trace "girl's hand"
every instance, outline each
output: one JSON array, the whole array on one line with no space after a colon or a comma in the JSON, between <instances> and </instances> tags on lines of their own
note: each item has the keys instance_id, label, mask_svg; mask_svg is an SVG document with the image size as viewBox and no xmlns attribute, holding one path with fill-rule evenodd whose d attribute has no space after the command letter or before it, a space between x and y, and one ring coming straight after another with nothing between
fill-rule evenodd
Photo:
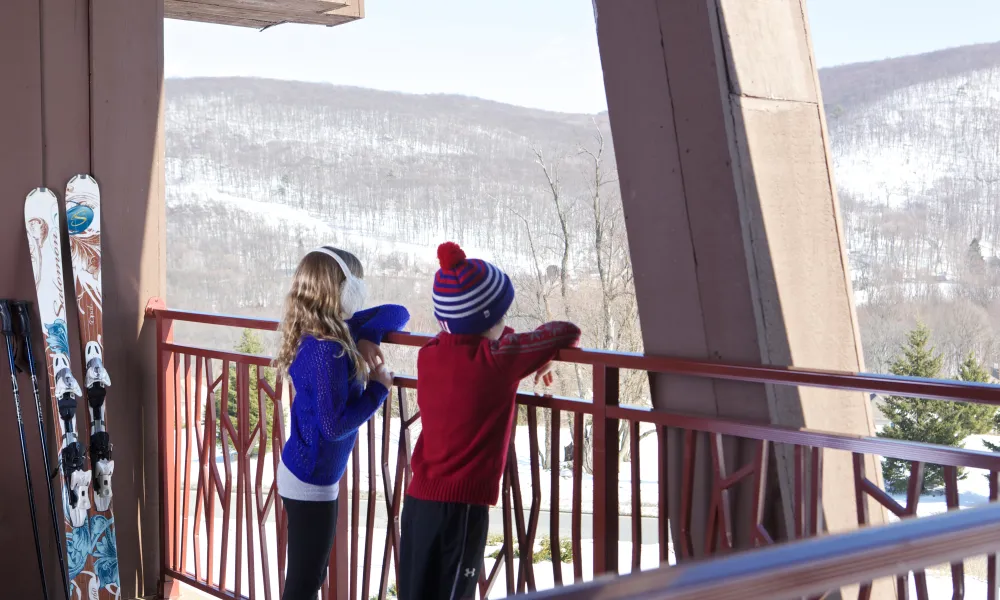
<instances>
[{"instance_id":1,"label":"girl's hand","mask_svg":"<svg viewBox=\"0 0 1000 600\"><path fill-rule=\"evenodd\" d=\"M373 373L377 371L379 366L384 364L385 360L379 345L373 343L367 340L360 340L357 344L358 351L368 366L369 370Z\"/></svg>"},{"instance_id":2,"label":"girl's hand","mask_svg":"<svg viewBox=\"0 0 1000 600\"><path fill-rule=\"evenodd\" d=\"M536 372L534 380L536 386L541 380L547 388L553 383L554 377L554 363L550 361L544 365Z\"/></svg>"},{"instance_id":3,"label":"girl's hand","mask_svg":"<svg viewBox=\"0 0 1000 600\"><path fill-rule=\"evenodd\" d=\"M373 380L377 381L389 390L392 387L394 378L394 373L389 370L383 362L373 371Z\"/></svg>"}]
</instances>

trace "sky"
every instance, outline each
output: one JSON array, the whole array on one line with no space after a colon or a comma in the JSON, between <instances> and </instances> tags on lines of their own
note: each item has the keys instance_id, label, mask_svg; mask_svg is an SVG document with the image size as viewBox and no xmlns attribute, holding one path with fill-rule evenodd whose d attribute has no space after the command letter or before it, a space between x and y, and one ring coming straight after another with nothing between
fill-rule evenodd
<instances>
[{"instance_id":1,"label":"sky","mask_svg":"<svg viewBox=\"0 0 1000 600\"><path fill-rule=\"evenodd\" d=\"M168 20L165 26L165 71L167 77L220 76L246 76L321 82L413 93L443 93L467 95L523 106L564 112L595 113L607 109L591 0L508 0L498 3L475 0L366 0L366 18L333 28L282 24L262 32L250 29ZM817 64L822 67L908 55L970 44L1000 41L1000 0L808 0L807 7Z\"/></svg>"}]
</instances>

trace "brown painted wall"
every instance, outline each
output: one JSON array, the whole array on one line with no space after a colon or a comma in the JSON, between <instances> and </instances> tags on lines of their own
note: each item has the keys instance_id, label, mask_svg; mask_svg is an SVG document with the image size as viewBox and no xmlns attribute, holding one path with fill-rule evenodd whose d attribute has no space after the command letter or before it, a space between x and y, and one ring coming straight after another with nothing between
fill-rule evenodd
<instances>
[{"instance_id":1,"label":"brown painted wall","mask_svg":"<svg viewBox=\"0 0 1000 600\"><path fill-rule=\"evenodd\" d=\"M0 103L0 202L8 217L0 221L0 296L35 300L23 219L23 198L32 187L49 186L61 199L66 182L74 173L91 172L102 186L105 353L113 384L108 395L108 416L116 464L114 487L122 598L154 593L158 571L158 494L156 462L156 401L153 338L141 315L147 299L165 292L165 223L162 170L162 0L14 0L4 4L0 21L0 81L4 82ZM34 556L10 388L5 371L0 376L0 475L8 492L0 497L0 544L9 551L0 566L5 598L41 598ZM42 539L45 545L50 594L59 598L60 581L51 525L45 508L44 479L29 380L20 378ZM79 339L74 311L69 311L70 340L75 370L79 378ZM82 402L77 420L82 424L87 418ZM55 457L57 441L50 434L51 456ZM50 402L46 391L44 408L48 422ZM36 354L42 356L41 339L37 339Z\"/></svg>"},{"instance_id":2,"label":"brown painted wall","mask_svg":"<svg viewBox=\"0 0 1000 600\"><path fill-rule=\"evenodd\" d=\"M42 92L40 57L39 5L37 1L15 1L4 4L0 18L0 79L3 83L0 99L0 202L5 214L0 224L0 297L33 298L33 280L23 221L23 203L25 194L43 181L42 150ZM4 598L41 598L41 591L34 552L14 409L7 369L0 370L0 479L4 482L0 502L0 546L6 559L0 562L0 580L5 588ZM29 447L32 451L33 478L40 503L44 507L44 479L33 402L30 398L30 381L21 376L22 403ZM51 558L46 565L54 590L58 590L58 573L51 525L46 517L39 522L46 555Z\"/></svg>"}]
</instances>

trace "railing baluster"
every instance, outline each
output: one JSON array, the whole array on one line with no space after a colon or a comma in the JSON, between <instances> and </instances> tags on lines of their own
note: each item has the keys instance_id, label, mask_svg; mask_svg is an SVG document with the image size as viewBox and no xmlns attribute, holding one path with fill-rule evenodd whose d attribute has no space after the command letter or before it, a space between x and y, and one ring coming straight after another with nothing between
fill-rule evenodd
<instances>
[{"instance_id":1,"label":"railing baluster","mask_svg":"<svg viewBox=\"0 0 1000 600\"><path fill-rule=\"evenodd\" d=\"M183 519L182 486L182 474L177 471L182 468L181 455L183 444L181 434L183 427L181 416L181 402L180 397L182 393L181 378L181 355L175 354L173 364L174 393L173 404L174 409L173 454L174 473L173 478L174 495L173 516L173 528L172 536L174 540L175 548L173 559L173 568L178 571L183 572L184 566L181 562L181 556L183 545L180 533Z\"/></svg>"},{"instance_id":2,"label":"railing baluster","mask_svg":"<svg viewBox=\"0 0 1000 600\"><path fill-rule=\"evenodd\" d=\"M289 408L292 390L290 386L286 386L279 372L276 378L276 388L279 398L275 405L276 410L273 429L273 449L272 460L275 477L274 486L274 503L277 549L278 578L279 586L279 597L284 593L287 546L287 516L284 512L282 500L277 488L277 474L281 458L281 453L285 439L283 422L285 405L283 401L285 397L285 390L288 390Z\"/></svg>"},{"instance_id":3,"label":"railing baluster","mask_svg":"<svg viewBox=\"0 0 1000 600\"><path fill-rule=\"evenodd\" d=\"M514 557L513 553L514 535L511 519L511 485L510 476L511 466L509 461L503 473L502 480L501 496L502 498L502 513L504 536L504 543L502 551L505 557L506 589L508 595L516 594L515 579L513 561Z\"/></svg>"},{"instance_id":4,"label":"railing baluster","mask_svg":"<svg viewBox=\"0 0 1000 600\"><path fill-rule=\"evenodd\" d=\"M366 517L366 530L364 556L364 562L362 571L361 600L368 600L370 591L372 559L373 555L374 527L376 512L376 454L375 436L376 432L375 419L373 418L368 421L367 428L368 476L368 497Z\"/></svg>"},{"instance_id":5,"label":"railing baluster","mask_svg":"<svg viewBox=\"0 0 1000 600\"><path fill-rule=\"evenodd\" d=\"M390 452L391 412L391 397L383 404L383 424L381 464L384 494L384 500L387 508L386 512L389 523L386 530L382 561L378 596L378 600L385 600L389 584L389 571L392 559L395 539L394 534L395 528L390 525L396 512L394 505L395 494L394 487L400 484L398 475L395 481L390 475L390 466L389 462Z\"/></svg>"},{"instance_id":6,"label":"railing baluster","mask_svg":"<svg viewBox=\"0 0 1000 600\"><path fill-rule=\"evenodd\" d=\"M793 502L794 520L794 539L802 539L805 528L805 511L804 480L806 475L803 456L804 447L800 445L793 445L794 461L794 498Z\"/></svg>"},{"instance_id":7,"label":"railing baluster","mask_svg":"<svg viewBox=\"0 0 1000 600\"><path fill-rule=\"evenodd\" d=\"M183 452L183 460L180 464L182 469L181 495L182 499L181 540L181 554L179 570L187 572L189 520L190 514L189 510L191 463L194 440L192 435L194 428L191 421L192 413L191 366L191 356L185 354L183 372L183 437L184 441Z\"/></svg>"},{"instance_id":8,"label":"railing baluster","mask_svg":"<svg viewBox=\"0 0 1000 600\"><path fill-rule=\"evenodd\" d=\"M527 407L528 415L529 446L532 492L526 536L527 553L522 555L522 563L526 563L526 570L528 591L536 591L536 585L534 571L533 549L540 514L541 492L539 452L537 425L537 408L533 406Z\"/></svg>"},{"instance_id":9,"label":"railing baluster","mask_svg":"<svg viewBox=\"0 0 1000 600\"><path fill-rule=\"evenodd\" d=\"M360 511L360 440L356 438L352 454L351 475L352 487L350 499L351 503L350 546L350 553L349 570L350 576L349 589L350 599L358 599L358 577L357 569L359 561Z\"/></svg>"},{"instance_id":10,"label":"railing baluster","mask_svg":"<svg viewBox=\"0 0 1000 600\"><path fill-rule=\"evenodd\" d=\"M573 444L573 491L571 524L574 583L582 582L583 578L582 563L582 547L581 543L582 527L582 478L584 454L585 425L584 414L577 411L574 415Z\"/></svg>"},{"instance_id":11,"label":"railing baluster","mask_svg":"<svg viewBox=\"0 0 1000 600\"><path fill-rule=\"evenodd\" d=\"M274 402L269 402L271 392L261 368L256 368L255 385L259 416L257 438L258 447L257 470L253 494L254 501L256 505L256 521L261 563L261 577L265 600L271 600L270 569L270 563L267 550L265 523L270 510L270 500L265 500L263 492L263 477L268 451L268 421L273 419L273 410ZM267 410L269 403L272 407L272 413Z\"/></svg>"},{"instance_id":12,"label":"railing baluster","mask_svg":"<svg viewBox=\"0 0 1000 600\"><path fill-rule=\"evenodd\" d=\"M854 483L857 517L858 523L860 527L865 527L869 523L867 498L865 496L864 482L866 481L865 477L864 462L865 458L863 454L853 453L852 455L854 475ZM872 589L872 582L864 582L859 589L859 600L870 600Z\"/></svg>"},{"instance_id":13,"label":"railing baluster","mask_svg":"<svg viewBox=\"0 0 1000 600\"><path fill-rule=\"evenodd\" d=\"M773 539L763 525L765 506L765 496L767 489L767 472L770 448L770 443L766 441L759 441L757 445L753 474L754 494L752 507L753 521L750 539L755 546L768 545L773 544Z\"/></svg>"},{"instance_id":14,"label":"railing baluster","mask_svg":"<svg viewBox=\"0 0 1000 600\"><path fill-rule=\"evenodd\" d=\"M997 553L988 554L987 565L987 600L997 600L998 594L998 580L997 557ZM1000 472L991 469L988 475L989 485L989 498L991 503L996 503L1000 497Z\"/></svg>"},{"instance_id":15,"label":"railing baluster","mask_svg":"<svg viewBox=\"0 0 1000 600\"><path fill-rule=\"evenodd\" d=\"M550 455L550 543L554 585L558 587L563 585L561 543L559 532L560 506L561 456L561 434L562 416L559 409L552 409L550 423L551 429L550 438L551 442Z\"/></svg>"},{"instance_id":16,"label":"railing baluster","mask_svg":"<svg viewBox=\"0 0 1000 600\"><path fill-rule=\"evenodd\" d=\"M205 508L206 488L207 479L205 471L206 439L202 421L203 415L201 394L203 358L195 356L195 363L196 372L195 381L195 388L193 392L194 402L194 421L187 434L194 432L198 454L198 476L196 487L193 529L194 573L197 580L207 582L207 578L202 578L201 534L202 512Z\"/></svg>"},{"instance_id":17,"label":"railing baluster","mask_svg":"<svg viewBox=\"0 0 1000 600\"><path fill-rule=\"evenodd\" d=\"M232 365L229 360L223 360L221 375L222 381L222 394L218 401L220 418L219 427L221 441L222 461L225 473L225 482L222 494L222 525L219 588L226 589L226 583L228 575L228 556L232 491L232 474L230 446L233 442L233 429L229 415L228 404L229 385L230 379L229 375Z\"/></svg>"},{"instance_id":18,"label":"railing baluster","mask_svg":"<svg viewBox=\"0 0 1000 600\"><path fill-rule=\"evenodd\" d=\"M669 550L672 542L670 536L669 503L669 481L666 476L669 456L668 451L668 428L660 425L656 430L657 434L658 482L658 511L657 518L658 532L659 560L661 564L667 564L669 560Z\"/></svg>"},{"instance_id":19,"label":"railing baluster","mask_svg":"<svg viewBox=\"0 0 1000 600\"><path fill-rule=\"evenodd\" d=\"M641 571L642 529L640 451L640 433L638 421L629 421L631 483L632 567L633 572Z\"/></svg>"},{"instance_id":20,"label":"railing baluster","mask_svg":"<svg viewBox=\"0 0 1000 600\"><path fill-rule=\"evenodd\" d=\"M823 513L819 510L822 503L822 491L823 449L818 447L813 447L811 450L812 464L810 484L811 488L810 501L809 532L811 536L816 536L823 528Z\"/></svg>"},{"instance_id":21,"label":"railing baluster","mask_svg":"<svg viewBox=\"0 0 1000 600\"><path fill-rule=\"evenodd\" d=\"M518 567L516 585L516 593L524 592L527 584L528 572L532 548L528 547L528 542L526 526L524 519L524 509L520 486L515 445L513 435L508 452L507 469L509 473L510 489L514 522L514 533L516 537L518 548Z\"/></svg>"},{"instance_id":22,"label":"railing baluster","mask_svg":"<svg viewBox=\"0 0 1000 600\"><path fill-rule=\"evenodd\" d=\"M215 401L217 390L214 381L206 392L206 445L208 453L206 464L209 485L211 492L206 499L207 557L207 583L211 586L213 581L220 582L221 578L215 571L215 513L216 501L220 498L221 488L216 457L217 434L220 425L217 414ZM211 359L205 359L206 379L212 381Z\"/></svg>"},{"instance_id":23,"label":"railing baluster","mask_svg":"<svg viewBox=\"0 0 1000 600\"><path fill-rule=\"evenodd\" d=\"M945 466L944 471L946 494L946 503L949 510L959 510L958 474L958 469L953 466ZM965 589L964 562L960 561L951 564L951 573L953 588L953 600L963 600L965 596Z\"/></svg>"},{"instance_id":24,"label":"railing baluster","mask_svg":"<svg viewBox=\"0 0 1000 600\"><path fill-rule=\"evenodd\" d=\"M685 428L682 461L683 466L681 483L680 532L681 530L678 562L688 559L693 558L694 554L692 534L692 506L694 490L694 462L697 457L697 439L696 432Z\"/></svg>"},{"instance_id":25,"label":"railing baluster","mask_svg":"<svg viewBox=\"0 0 1000 600\"><path fill-rule=\"evenodd\" d=\"M593 372L594 407L593 428L593 463L594 501L593 518L594 544L594 576L609 572L618 573L619 509L618 498L619 486L618 419L608 418L606 411L608 406L617 406L619 401L619 369L603 366L594 366Z\"/></svg>"},{"instance_id":26,"label":"railing baluster","mask_svg":"<svg viewBox=\"0 0 1000 600\"><path fill-rule=\"evenodd\" d=\"M390 526L394 529L394 563L396 578L398 582L400 571L399 558L400 526L403 498L411 478L410 459L412 452L410 440L410 429L418 415L411 417L409 413L406 390L400 387L397 391L401 424L397 458L397 484L393 506L394 512Z\"/></svg>"}]
</instances>

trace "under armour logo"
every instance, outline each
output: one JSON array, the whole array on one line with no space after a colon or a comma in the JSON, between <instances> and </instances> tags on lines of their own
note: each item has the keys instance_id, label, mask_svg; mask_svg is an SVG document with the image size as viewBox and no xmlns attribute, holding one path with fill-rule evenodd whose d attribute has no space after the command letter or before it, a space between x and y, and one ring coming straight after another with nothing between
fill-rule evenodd
<instances>
[{"instance_id":1,"label":"under armour logo","mask_svg":"<svg viewBox=\"0 0 1000 600\"><path fill-rule=\"evenodd\" d=\"M490 310L484 310L483 316L485 317L483 318L490 318Z\"/></svg>"},{"instance_id":2,"label":"under armour logo","mask_svg":"<svg viewBox=\"0 0 1000 600\"><path fill-rule=\"evenodd\" d=\"M476 569L472 568L466 568L464 571L464 577L468 578L470 577L474 577L476 573Z\"/></svg>"}]
</instances>

